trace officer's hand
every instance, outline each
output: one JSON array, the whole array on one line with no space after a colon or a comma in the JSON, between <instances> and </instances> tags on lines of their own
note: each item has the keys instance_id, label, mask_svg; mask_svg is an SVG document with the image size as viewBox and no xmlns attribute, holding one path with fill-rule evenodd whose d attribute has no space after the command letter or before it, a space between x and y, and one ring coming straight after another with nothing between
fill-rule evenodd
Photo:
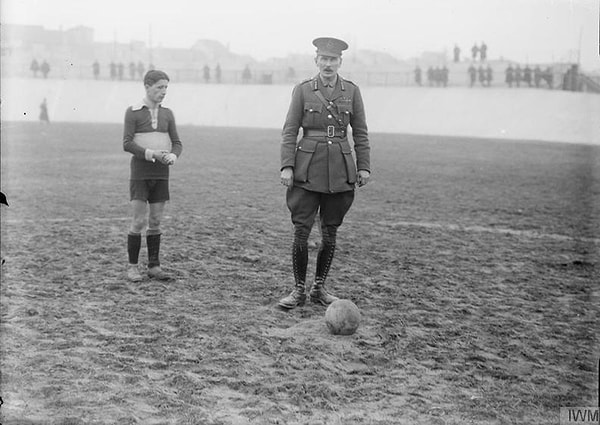
<instances>
[{"instance_id":1,"label":"officer's hand","mask_svg":"<svg viewBox=\"0 0 600 425\"><path fill-rule=\"evenodd\" d=\"M293 176L294 178L293 172L293 168L291 167L285 167L281 172L281 184L290 188L293 186Z\"/></svg>"},{"instance_id":2,"label":"officer's hand","mask_svg":"<svg viewBox=\"0 0 600 425\"><path fill-rule=\"evenodd\" d=\"M365 185L369 182L370 176L370 172L366 170L359 170L358 173L358 186L361 187Z\"/></svg>"}]
</instances>

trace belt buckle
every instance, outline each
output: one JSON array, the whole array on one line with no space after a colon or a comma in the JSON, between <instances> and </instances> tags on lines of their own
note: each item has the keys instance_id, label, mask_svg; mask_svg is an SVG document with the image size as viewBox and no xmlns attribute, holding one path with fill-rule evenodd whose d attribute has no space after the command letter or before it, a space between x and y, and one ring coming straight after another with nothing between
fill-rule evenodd
<instances>
[{"instance_id":1,"label":"belt buckle","mask_svg":"<svg viewBox=\"0 0 600 425\"><path fill-rule=\"evenodd\" d=\"M334 126L330 125L328 126L327 127L327 137L335 137L335 130Z\"/></svg>"}]
</instances>

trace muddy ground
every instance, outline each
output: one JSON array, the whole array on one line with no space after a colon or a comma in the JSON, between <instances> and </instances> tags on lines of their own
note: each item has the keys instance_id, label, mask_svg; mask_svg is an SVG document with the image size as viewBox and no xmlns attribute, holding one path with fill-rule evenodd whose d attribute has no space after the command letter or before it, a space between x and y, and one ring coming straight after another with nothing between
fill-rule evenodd
<instances>
[{"instance_id":1,"label":"muddy ground","mask_svg":"<svg viewBox=\"0 0 600 425\"><path fill-rule=\"evenodd\" d=\"M279 130L180 127L185 152L172 170L171 198L163 228L162 261L177 280L165 284L150 280L135 284L125 281L129 157L121 148L122 126L109 124L2 124L2 191L8 195L10 206L2 209L2 251L8 262L2 268L1 303L1 424L359 424L557 424L560 406L597 406L600 294L600 147L588 145L372 134L373 182L358 191L356 201L339 233L337 253L328 282L333 293L356 302L362 313L362 325L353 336L331 336L324 322L324 307L311 305L285 313L275 303L291 289L291 226L279 177ZM310 253L309 277L314 271L315 248ZM310 239L318 243L318 231Z\"/></svg>"}]
</instances>

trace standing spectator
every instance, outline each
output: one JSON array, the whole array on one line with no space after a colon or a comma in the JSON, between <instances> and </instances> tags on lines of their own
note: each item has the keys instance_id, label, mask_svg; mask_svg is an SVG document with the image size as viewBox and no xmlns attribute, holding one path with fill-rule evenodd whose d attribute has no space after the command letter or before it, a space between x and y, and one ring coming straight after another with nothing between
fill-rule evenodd
<instances>
[{"instance_id":1,"label":"standing spectator","mask_svg":"<svg viewBox=\"0 0 600 425\"><path fill-rule=\"evenodd\" d=\"M553 89L553 79L554 75L553 70L551 67L547 67L545 71L543 73L543 77L547 84L549 89Z\"/></svg>"},{"instance_id":2,"label":"standing spectator","mask_svg":"<svg viewBox=\"0 0 600 425\"><path fill-rule=\"evenodd\" d=\"M471 64L468 69L467 71L469 75L470 83L470 87L473 87L475 84L477 76L477 71L473 64Z\"/></svg>"},{"instance_id":3,"label":"standing spectator","mask_svg":"<svg viewBox=\"0 0 600 425\"><path fill-rule=\"evenodd\" d=\"M414 78L415 82L418 86L422 86L422 72L421 68L417 65L414 71Z\"/></svg>"},{"instance_id":4,"label":"standing spectator","mask_svg":"<svg viewBox=\"0 0 600 425\"><path fill-rule=\"evenodd\" d=\"M140 61L139 61L137 65L137 70L138 76L140 80L143 79L145 70L144 64Z\"/></svg>"},{"instance_id":5,"label":"standing spectator","mask_svg":"<svg viewBox=\"0 0 600 425\"><path fill-rule=\"evenodd\" d=\"M530 88L532 85L532 73L531 68L527 65L526 65L523 71L523 80Z\"/></svg>"},{"instance_id":6,"label":"standing spectator","mask_svg":"<svg viewBox=\"0 0 600 425\"><path fill-rule=\"evenodd\" d=\"M50 71L50 66L46 60L44 60L40 67L40 69L43 75L44 79L46 79Z\"/></svg>"},{"instance_id":7,"label":"standing spectator","mask_svg":"<svg viewBox=\"0 0 600 425\"><path fill-rule=\"evenodd\" d=\"M566 72L563 77L563 90L574 91L581 91L582 88L580 80L579 73L578 65L572 64L570 68Z\"/></svg>"},{"instance_id":8,"label":"standing spectator","mask_svg":"<svg viewBox=\"0 0 600 425\"><path fill-rule=\"evenodd\" d=\"M489 87L491 86L493 79L493 71L492 67L488 64L485 70L486 81L486 85Z\"/></svg>"},{"instance_id":9,"label":"standing spectator","mask_svg":"<svg viewBox=\"0 0 600 425\"><path fill-rule=\"evenodd\" d=\"M100 65L97 60L92 64L93 75L96 80L99 78L100 70Z\"/></svg>"},{"instance_id":10,"label":"standing spectator","mask_svg":"<svg viewBox=\"0 0 600 425\"><path fill-rule=\"evenodd\" d=\"M208 65L205 65L203 68L203 78L205 83L209 83L210 79L210 69Z\"/></svg>"},{"instance_id":11,"label":"standing spectator","mask_svg":"<svg viewBox=\"0 0 600 425\"><path fill-rule=\"evenodd\" d=\"M40 68L40 67L37 60L35 59L33 59L30 65L30 70L32 71L34 79L35 78L37 78L37 74Z\"/></svg>"},{"instance_id":12,"label":"standing spectator","mask_svg":"<svg viewBox=\"0 0 600 425\"><path fill-rule=\"evenodd\" d=\"M127 275L129 280L136 282L143 280L138 268L138 262L141 245L141 233L147 224L146 243L148 254L148 266L147 273L149 277L165 281L172 278L161 269L159 256L161 240L161 225L166 203L170 199L169 190L169 167L175 164L182 151L182 144L177 131L173 113L170 109L161 106L167 90L169 79L166 73L156 70L146 72L144 83L146 95L142 101L126 109L123 142L124 150L132 154L130 168L130 195L133 217L127 239L128 262Z\"/></svg>"},{"instance_id":13,"label":"standing spectator","mask_svg":"<svg viewBox=\"0 0 600 425\"><path fill-rule=\"evenodd\" d=\"M110 70L110 76L111 80L115 80L117 76L117 65L113 62L111 62L109 66Z\"/></svg>"},{"instance_id":14,"label":"standing spectator","mask_svg":"<svg viewBox=\"0 0 600 425\"><path fill-rule=\"evenodd\" d=\"M519 64L517 64L515 70L515 80L517 87L519 87L523 77L523 73L521 68Z\"/></svg>"},{"instance_id":15,"label":"standing spectator","mask_svg":"<svg viewBox=\"0 0 600 425\"><path fill-rule=\"evenodd\" d=\"M571 90L571 79L572 81L571 72L571 68L568 68L564 75L563 74L562 83L562 90Z\"/></svg>"},{"instance_id":16,"label":"standing spectator","mask_svg":"<svg viewBox=\"0 0 600 425\"><path fill-rule=\"evenodd\" d=\"M511 64L509 64L505 71L505 81L509 87L510 88L512 88L513 83L514 79L514 70Z\"/></svg>"},{"instance_id":17,"label":"standing spectator","mask_svg":"<svg viewBox=\"0 0 600 425\"><path fill-rule=\"evenodd\" d=\"M449 79L449 72L448 68L444 65L441 70L440 73L441 82L443 86L443 87L447 87Z\"/></svg>"},{"instance_id":18,"label":"standing spectator","mask_svg":"<svg viewBox=\"0 0 600 425\"><path fill-rule=\"evenodd\" d=\"M477 70L479 83L484 87L486 86L486 76L484 68L480 65L479 66Z\"/></svg>"},{"instance_id":19,"label":"standing spectator","mask_svg":"<svg viewBox=\"0 0 600 425\"><path fill-rule=\"evenodd\" d=\"M133 61L129 63L129 73L131 81L136 79L136 70L137 72L135 61L134 63Z\"/></svg>"},{"instance_id":20,"label":"standing spectator","mask_svg":"<svg viewBox=\"0 0 600 425\"><path fill-rule=\"evenodd\" d=\"M536 65L533 71L533 76L535 87L539 89L542 77L542 72L540 67L538 66L540 65Z\"/></svg>"},{"instance_id":21,"label":"standing spectator","mask_svg":"<svg viewBox=\"0 0 600 425\"><path fill-rule=\"evenodd\" d=\"M251 78L251 72L248 65L246 65L242 73L242 81L244 84L248 84L250 82Z\"/></svg>"},{"instance_id":22,"label":"standing spectator","mask_svg":"<svg viewBox=\"0 0 600 425\"><path fill-rule=\"evenodd\" d=\"M487 58L487 45L483 41L481 45L480 48L480 59L482 62L486 60Z\"/></svg>"},{"instance_id":23,"label":"standing spectator","mask_svg":"<svg viewBox=\"0 0 600 425\"><path fill-rule=\"evenodd\" d=\"M0 192L0 206L3 205L9 206L6 195L2 192ZM2 240L0 240L0 266L3 266L5 263L5 259L2 254L3 248Z\"/></svg>"},{"instance_id":24,"label":"standing spectator","mask_svg":"<svg viewBox=\"0 0 600 425\"><path fill-rule=\"evenodd\" d=\"M460 54L461 50L458 45L455 44L453 51L453 59L455 63L461 62L460 61Z\"/></svg>"},{"instance_id":25,"label":"standing spectator","mask_svg":"<svg viewBox=\"0 0 600 425\"><path fill-rule=\"evenodd\" d=\"M433 80L436 87L440 85L441 81L440 76L440 70L438 66L436 66L433 70Z\"/></svg>"},{"instance_id":26,"label":"standing spectator","mask_svg":"<svg viewBox=\"0 0 600 425\"><path fill-rule=\"evenodd\" d=\"M475 61L477 60L477 56L479 52L479 46L478 48L477 44L474 44L471 49L472 55L472 60Z\"/></svg>"},{"instance_id":27,"label":"standing spectator","mask_svg":"<svg viewBox=\"0 0 600 425\"><path fill-rule=\"evenodd\" d=\"M219 63L216 65L215 72L215 78L217 83L221 83L221 67Z\"/></svg>"},{"instance_id":28,"label":"standing spectator","mask_svg":"<svg viewBox=\"0 0 600 425\"><path fill-rule=\"evenodd\" d=\"M432 67L430 65L427 70L427 77L428 85L431 86L433 85L434 81L434 71Z\"/></svg>"},{"instance_id":29,"label":"standing spectator","mask_svg":"<svg viewBox=\"0 0 600 425\"><path fill-rule=\"evenodd\" d=\"M46 124L50 124L49 116L48 112L47 101L45 97L40 105L40 114L39 118L40 122Z\"/></svg>"},{"instance_id":30,"label":"standing spectator","mask_svg":"<svg viewBox=\"0 0 600 425\"><path fill-rule=\"evenodd\" d=\"M306 279L308 260L308 241L317 213L320 217L321 243L317 256L314 282L308 296L312 302L327 305L338 299L326 291L326 281L335 253L337 231L354 200L356 186L364 186L370 180L370 148L363 100L358 86L338 75L342 53L348 46L344 41L331 38L318 38L312 42L317 48L316 64L319 70L318 75L295 86L283 129L280 147L281 161L281 184L287 187L286 200L294 228L294 236L292 248L292 261L294 281L294 291L277 302L281 308L290 309L304 305L307 297ZM352 126L353 150L348 139L347 130L348 125ZM304 108L306 104L319 105L317 109ZM300 127L303 127L303 138L297 141ZM350 152L356 153L356 161Z\"/></svg>"},{"instance_id":31,"label":"standing spectator","mask_svg":"<svg viewBox=\"0 0 600 425\"><path fill-rule=\"evenodd\" d=\"M118 74L118 78L119 80L123 80L124 74L124 64L121 62L120 61L117 68Z\"/></svg>"}]
</instances>

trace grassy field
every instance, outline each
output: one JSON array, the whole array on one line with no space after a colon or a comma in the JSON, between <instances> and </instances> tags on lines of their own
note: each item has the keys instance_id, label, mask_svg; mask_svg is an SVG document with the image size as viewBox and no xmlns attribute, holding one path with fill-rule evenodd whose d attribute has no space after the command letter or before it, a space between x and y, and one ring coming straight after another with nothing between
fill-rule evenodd
<instances>
[{"instance_id":1,"label":"grassy field","mask_svg":"<svg viewBox=\"0 0 600 425\"><path fill-rule=\"evenodd\" d=\"M184 153L171 172L171 200L164 225L162 260L178 279L168 284L147 280L135 285L125 281L126 237L129 221L128 189L129 155L122 151L121 125L2 123L2 191L8 195L10 206L2 209L2 251L7 260L1 271L1 424L341 424L558 424L560 407L597 405L600 311L600 146L570 144L519 142L380 134L372 134L373 182L358 191L356 201L340 231L329 286L336 295L353 300L362 312L361 328L351 337L330 336L323 320L325 308L311 304L287 313L276 308L276 301L291 290L291 225L279 176L279 130L181 127ZM316 250L311 250L309 272L312 276Z\"/></svg>"}]
</instances>

